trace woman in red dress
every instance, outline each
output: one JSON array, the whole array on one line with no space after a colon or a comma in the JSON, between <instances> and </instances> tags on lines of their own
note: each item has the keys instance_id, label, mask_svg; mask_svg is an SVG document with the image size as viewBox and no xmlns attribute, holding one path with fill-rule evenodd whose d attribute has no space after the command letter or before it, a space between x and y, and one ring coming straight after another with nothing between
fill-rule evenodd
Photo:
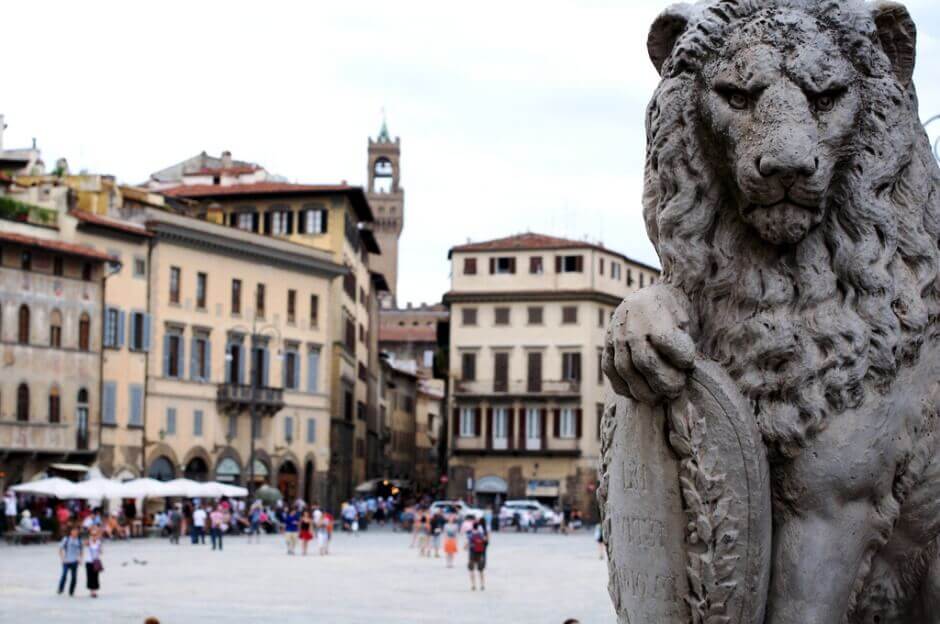
<instances>
[{"instance_id":1,"label":"woman in red dress","mask_svg":"<svg viewBox=\"0 0 940 624\"><path fill-rule=\"evenodd\" d=\"M309 511L304 510L299 527L299 538L302 544L302 553L305 557L307 555L308 545L313 538L312 527L312 520Z\"/></svg>"}]
</instances>

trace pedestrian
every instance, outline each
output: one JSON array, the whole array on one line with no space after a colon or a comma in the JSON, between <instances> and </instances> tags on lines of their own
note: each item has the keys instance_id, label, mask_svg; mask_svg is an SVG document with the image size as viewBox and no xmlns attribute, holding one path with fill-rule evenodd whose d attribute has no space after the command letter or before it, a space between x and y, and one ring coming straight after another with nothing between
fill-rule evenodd
<instances>
[{"instance_id":1,"label":"pedestrian","mask_svg":"<svg viewBox=\"0 0 940 624\"><path fill-rule=\"evenodd\" d=\"M329 545L332 520L332 517L322 512L319 508L315 508L313 517L313 521L316 532L319 556L325 556L329 554Z\"/></svg>"},{"instance_id":2,"label":"pedestrian","mask_svg":"<svg viewBox=\"0 0 940 624\"><path fill-rule=\"evenodd\" d=\"M261 500L255 500L252 505L249 511L250 526L249 533L249 543L251 542L251 538L254 537L256 543L260 543L260 536L263 511Z\"/></svg>"},{"instance_id":3,"label":"pedestrian","mask_svg":"<svg viewBox=\"0 0 940 624\"><path fill-rule=\"evenodd\" d=\"M461 524L460 529L460 533L464 540L464 547L467 548L468 546L471 533L474 527L474 520L471 516L466 516Z\"/></svg>"},{"instance_id":4,"label":"pedestrian","mask_svg":"<svg viewBox=\"0 0 940 624\"><path fill-rule=\"evenodd\" d=\"M288 555L294 555L297 543L298 532L299 516L296 511L292 509L288 509L284 516L285 533L285 537Z\"/></svg>"},{"instance_id":5,"label":"pedestrian","mask_svg":"<svg viewBox=\"0 0 940 624\"><path fill-rule=\"evenodd\" d=\"M310 512L305 510L301 517L299 531L299 537L302 547L302 555L306 557L308 550L308 546L313 537L312 526L312 518Z\"/></svg>"},{"instance_id":6,"label":"pedestrian","mask_svg":"<svg viewBox=\"0 0 940 624\"><path fill-rule=\"evenodd\" d=\"M223 536L225 524L224 513L220 505L217 505L212 511L209 518L210 524L210 530L212 549L222 551L223 547Z\"/></svg>"},{"instance_id":7,"label":"pedestrian","mask_svg":"<svg viewBox=\"0 0 940 624\"><path fill-rule=\"evenodd\" d=\"M431 543L435 558L439 558L442 538L443 528L446 523L446 521L440 509L437 509L432 517L430 521L429 527ZM430 551L428 555L430 557Z\"/></svg>"},{"instance_id":8,"label":"pedestrian","mask_svg":"<svg viewBox=\"0 0 940 624\"><path fill-rule=\"evenodd\" d=\"M605 546L603 536L603 532L601 523L598 523L595 528L595 539L597 543L598 547L598 558L602 560L604 559L605 550Z\"/></svg>"},{"instance_id":9,"label":"pedestrian","mask_svg":"<svg viewBox=\"0 0 940 624\"><path fill-rule=\"evenodd\" d=\"M193 527L191 539L192 544L200 543L204 545L205 543L206 524L208 515L201 504L195 507L192 516L192 523Z\"/></svg>"},{"instance_id":10,"label":"pedestrian","mask_svg":"<svg viewBox=\"0 0 940 624\"><path fill-rule=\"evenodd\" d=\"M430 557L431 552L430 545L430 519L428 515L422 512L418 517L419 531L418 543L419 549L419 556L425 556Z\"/></svg>"},{"instance_id":11,"label":"pedestrian","mask_svg":"<svg viewBox=\"0 0 940 624\"><path fill-rule=\"evenodd\" d=\"M102 549L102 543L99 530L93 527L89 533L87 544L88 554L88 560L85 564L86 572L86 583L92 598L97 598L97 594L100 588L100 574L104 569L100 558Z\"/></svg>"},{"instance_id":12,"label":"pedestrian","mask_svg":"<svg viewBox=\"0 0 940 624\"><path fill-rule=\"evenodd\" d=\"M454 559L458 549L458 542L457 538L459 530L459 526L455 515L451 514L448 518L443 530L444 532L444 550L446 559L447 567L452 569Z\"/></svg>"},{"instance_id":13,"label":"pedestrian","mask_svg":"<svg viewBox=\"0 0 940 624\"><path fill-rule=\"evenodd\" d=\"M468 549L469 553L468 564L472 591L476 591L476 584L474 574L475 570L479 577L481 591L485 590L484 571L486 564L486 551L488 543L488 536L480 521L477 521L468 539Z\"/></svg>"},{"instance_id":14,"label":"pedestrian","mask_svg":"<svg viewBox=\"0 0 940 624\"><path fill-rule=\"evenodd\" d=\"M17 501L15 493L11 490L8 489L4 496L4 516L5 520L3 530L5 532L14 530L16 526L17 508Z\"/></svg>"},{"instance_id":15,"label":"pedestrian","mask_svg":"<svg viewBox=\"0 0 940 624\"><path fill-rule=\"evenodd\" d=\"M82 562L83 554L83 547L82 542L79 536L79 526L72 526L69 530L68 535L60 541L59 552L62 568L58 589L58 593L62 594L64 590L67 575L71 574L71 579L69 587L69 595L73 596L77 581L77 573L78 565Z\"/></svg>"},{"instance_id":16,"label":"pedestrian","mask_svg":"<svg viewBox=\"0 0 940 624\"><path fill-rule=\"evenodd\" d=\"M170 530L170 543L178 545L182 531L183 517L179 502L172 507L172 508L169 514Z\"/></svg>"}]
</instances>

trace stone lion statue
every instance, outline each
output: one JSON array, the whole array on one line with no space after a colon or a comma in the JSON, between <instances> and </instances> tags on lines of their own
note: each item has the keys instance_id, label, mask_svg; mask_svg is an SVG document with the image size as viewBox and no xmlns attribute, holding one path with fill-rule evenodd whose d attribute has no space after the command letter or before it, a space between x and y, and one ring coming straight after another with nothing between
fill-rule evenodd
<instances>
[{"instance_id":1,"label":"stone lion statue","mask_svg":"<svg viewBox=\"0 0 940 624\"><path fill-rule=\"evenodd\" d=\"M696 5L673 5L654 22L648 41L649 54L662 79L648 108L644 203L645 224L663 265L663 280L631 295L618 307L609 330L603 365L615 392L647 406L669 401L679 394L697 357L720 363L744 396L768 451L773 507L773 552L765 621L771 624L940 623L940 426L940 175L919 117L914 84L915 26L903 5L845 0L708 0Z\"/></svg>"}]
</instances>

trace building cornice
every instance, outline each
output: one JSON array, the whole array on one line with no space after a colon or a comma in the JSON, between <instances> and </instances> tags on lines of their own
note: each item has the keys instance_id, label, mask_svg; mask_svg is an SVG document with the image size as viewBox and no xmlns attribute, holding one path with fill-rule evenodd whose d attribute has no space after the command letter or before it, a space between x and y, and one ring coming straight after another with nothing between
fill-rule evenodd
<instances>
[{"instance_id":1,"label":"building cornice","mask_svg":"<svg viewBox=\"0 0 940 624\"><path fill-rule=\"evenodd\" d=\"M591 301L616 306L622 302L623 298L596 290L537 290L533 291L451 291L445 294L443 298L444 304L449 306L455 303L528 302L554 302Z\"/></svg>"},{"instance_id":2,"label":"building cornice","mask_svg":"<svg viewBox=\"0 0 940 624\"><path fill-rule=\"evenodd\" d=\"M243 260L256 260L263 263L331 278L345 274L348 269L341 265L329 260L286 249L280 249L273 246L255 244L244 240L228 237L221 234L165 221L151 220L147 226L156 236L157 240L181 245L200 250Z\"/></svg>"}]
</instances>

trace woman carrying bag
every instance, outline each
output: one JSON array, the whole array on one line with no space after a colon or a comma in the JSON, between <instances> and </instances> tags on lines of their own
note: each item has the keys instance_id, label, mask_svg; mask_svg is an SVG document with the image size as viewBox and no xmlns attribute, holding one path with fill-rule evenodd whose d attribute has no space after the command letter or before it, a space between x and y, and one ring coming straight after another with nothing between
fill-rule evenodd
<instances>
[{"instance_id":1,"label":"woman carrying bag","mask_svg":"<svg viewBox=\"0 0 940 624\"><path fill-rule=\"evenodd\" d=\"M90 590L91 598L97 598L97 593L100 588L100 582L99 575L103 570L103 566L100 559L102 544L98 529L94 527L90 529L87 544L88 559L85 565L86 569L87 587Z\"/></svg>"}]
</instances>

